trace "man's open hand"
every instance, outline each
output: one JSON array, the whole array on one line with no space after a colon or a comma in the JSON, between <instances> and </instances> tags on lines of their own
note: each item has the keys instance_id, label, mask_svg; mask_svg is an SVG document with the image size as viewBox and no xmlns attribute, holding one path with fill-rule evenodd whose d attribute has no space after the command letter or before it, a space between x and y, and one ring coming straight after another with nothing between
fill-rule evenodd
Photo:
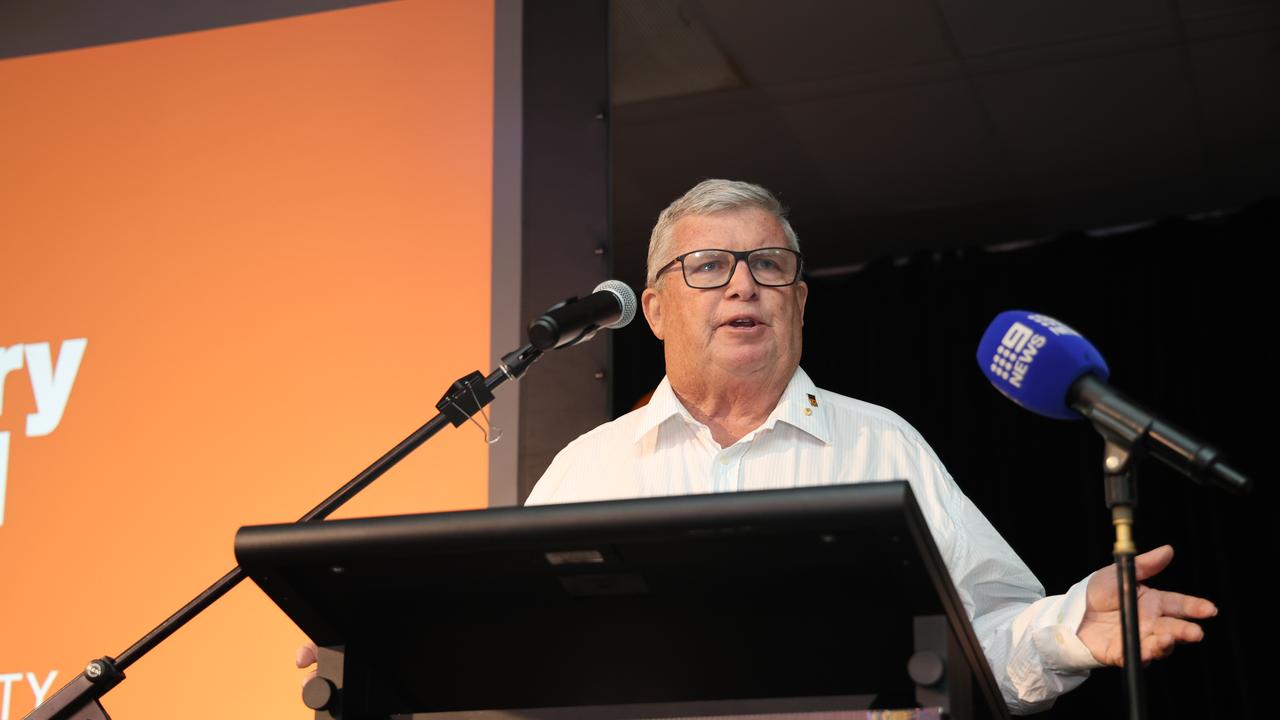
<instances>
[{"instance_id":1,"label":"man's open hand","mask_svg":"<svg viewBox=\"0 0 1280 720\"><path fill-rule=\"evenodd\" d=\"M1197 642L1205 636L1202 628L1193 621L1217 615L1217 608L1207 599L1159 590L1140 584L1144 580L1158 574L1173 560L1173 546L1166 545L1136 556L1135 561L1135 574L1138 584L1139 635L1143 663L1168 656L1177 643ZM1089 579L1086 591L1086 610L1076 634L1100 663L1117 666L1123 665L1123 641L1117 589L1118 583L1116 567L1112 565L1095 572Z\"/></svg>"}]
</instances>

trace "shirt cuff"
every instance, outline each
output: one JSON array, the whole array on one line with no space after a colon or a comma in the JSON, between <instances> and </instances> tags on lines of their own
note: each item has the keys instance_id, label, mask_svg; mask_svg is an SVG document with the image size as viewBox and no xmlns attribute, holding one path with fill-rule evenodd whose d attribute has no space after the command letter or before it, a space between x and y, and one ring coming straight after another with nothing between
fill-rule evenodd
<instances>
[{"instance_id":1,"label":"shirt cuff","mask_svg":"<svg viewBox=\"0 0 1280 720\"><path fill-rule=\"evenodd\" d=\"M1060 673L1078 673L1104 666L1093 655L1076 634L1086 609L1086 594L1089 577L1071 587L1061 598L1056 609L1056 617L1050 615L1051 624L1037 629L1032 634L1033 642L1048 668Z\"/></svg>"}]
</instances>

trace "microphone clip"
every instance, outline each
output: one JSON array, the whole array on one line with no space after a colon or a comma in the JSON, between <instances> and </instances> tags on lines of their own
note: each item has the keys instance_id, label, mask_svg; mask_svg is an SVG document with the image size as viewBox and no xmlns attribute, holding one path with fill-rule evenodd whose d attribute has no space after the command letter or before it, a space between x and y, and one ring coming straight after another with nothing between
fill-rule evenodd
<instances>
[{"instance_id":1,"label":"microphone clip","mask_svg":"<svg viewBox=\"0 0 1280 720\"><path fill-rule=\"evenodd\" d=\"M453 383L436 405L437 410L454 426L458 427L469 420L476 424L484 435L487 443L492 444L501 439L501 430L493 426L482 409L494 400L493 393L485 386L485 377L478 371L473 371ZM488 428L480 425L474 418L475 413L480 413L485 419Z\"/></svg>"}]
</instances>

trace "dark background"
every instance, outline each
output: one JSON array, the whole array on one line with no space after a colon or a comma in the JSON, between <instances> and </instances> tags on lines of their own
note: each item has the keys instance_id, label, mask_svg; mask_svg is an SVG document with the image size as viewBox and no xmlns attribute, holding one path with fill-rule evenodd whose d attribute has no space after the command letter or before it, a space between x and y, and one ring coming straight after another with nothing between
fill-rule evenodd
<instances>
[{"instance_id":1,"label":"dark background","mask_svg":"<svg viewBox=\"0 0 1280 720\"><path fill-rule=\"evenodd\" d=\"M977 341L997 313L1014 308L1039 311L1067 322L1095 344L1110 364L1115 387L1219 448L1258 485L1246 499L1192 484L1153 460L1141 465L1136 537L1142 550L1172 542L1177 556L1158 585L1212 598L1221 609L1200 646L1186 646L1147 670L1150 717L1267 717L1272 711L1269 672L1279 639L1264 583L1275 564L1276 493L1264 457L1266 415L1276 400L1275 351L1265 337L1272 278L1269 250L1280 232L1280 14L1276 3L1191 1L1165 2L728 2L612 2L613 275L640 289L649 231L660 210L702 178L725 177L763 183L792 208L810 284L802 364L820 386L889 407L921 430L960 485L1052 592L1060 592L1109 561L1113 534L1103 495L1100 439L1087 424L1048 420L1023 411L989 386L975 360ZM662 378L661 346L639 320L611 336L613 417L632 409ZM1041 717L1124 718L1120 672L1106 668Z\"/></svg>"}]
</instances>

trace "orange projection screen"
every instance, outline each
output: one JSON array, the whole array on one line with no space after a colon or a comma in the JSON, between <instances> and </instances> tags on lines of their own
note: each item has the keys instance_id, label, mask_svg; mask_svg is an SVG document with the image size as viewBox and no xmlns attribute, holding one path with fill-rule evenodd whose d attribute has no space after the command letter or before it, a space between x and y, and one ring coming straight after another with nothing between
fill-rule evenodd
<instances>
[{"instance_id":1,"label":"orange projection screen","mask_svg":"<svg viewBox=\"0 0 1280 720\"><path fill-rule=\"evenodd\" d=\"M67 682L93 657L118 654L233 566L232 537L241 525L294 520L433 415L435 401L454 379L473 370L488 371L494 19L492 2L414 2L383 4L0 61L0 503L0 720L20 717ZM116 718L311 717L300 701L293 652L303 635L247 581L132 667L103 703ZM448 428L338 513L338 517L484 507L487 501L487 448L478 428Z\"/></svg>"}]
</instances>

